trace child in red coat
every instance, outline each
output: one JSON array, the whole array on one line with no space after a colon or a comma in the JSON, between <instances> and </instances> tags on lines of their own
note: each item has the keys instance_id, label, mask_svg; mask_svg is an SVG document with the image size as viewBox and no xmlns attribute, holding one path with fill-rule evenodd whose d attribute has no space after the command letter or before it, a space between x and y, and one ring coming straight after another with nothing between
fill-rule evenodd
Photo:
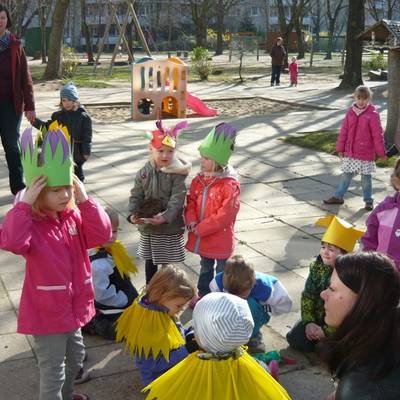
<instances>
[{"instance_id":1,"label":"child in red coat","mask_svg":"<svg viewBox=\"0 0 400 400\"><path fill-rule=\"evenodd\" d=\"M290 83L290 87L295 86L297 86L298 80L298 67L297 58L294 56L293 56L289 65Z\"/></svg>"},{"instance_id":2,"label":"child in red coat","mask_svg":"<svg viewBox=\"0 0 400 400\"><path fill-rule=\"evenodd\" d=\"M226 261L234 252L234 226L239 208L240 185L237 179L236 173L232 166L228 165L228 161L233 151L236 134L236 129L227 123L222 123L214 127L199 147L201 158L201 171L192 181L187 199L187 204L185 212L185 221L189 233L186 249L201 256L200 264L201 266L198 284L199 297L210 292L209 285L214 277L214 264L218 273L222 272Z\"/></svg>"}]
</instances>

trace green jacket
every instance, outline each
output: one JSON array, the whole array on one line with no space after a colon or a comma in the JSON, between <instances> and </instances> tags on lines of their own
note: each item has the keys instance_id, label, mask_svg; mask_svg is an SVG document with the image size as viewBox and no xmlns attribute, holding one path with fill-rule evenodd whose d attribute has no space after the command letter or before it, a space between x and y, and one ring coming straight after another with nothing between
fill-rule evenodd
<instances>
[{"instance_id":1,"label":"green jacket","mask_svg":"<svg viewBox=\"0 0 400 400\"><path fill-rule=\"evenodd\" d=\"M152 161L147 162L144 167L140 169L136 175L134 186L131 191L129 202L129 212L132 214L139 209L144 199L152 198L161 200L162 205L165 210L162 214L167 222L160 225L154 225L148 224L138 225L139 232L149 234L172 234L183 233L184 229L183 212L183 207L186 195L186 189L185 180L191 168L191 164L177 158L175 158L170 166L157 170Z\"/></svg>"},{"instance_id":2,"label":"green jacket","mask_svg":"<svg viewBox=\"0 0 400 400\"><path fill-rule=\"evenodd\" d=\"M330 280L333 270L331 267L324 264L320 256L318 256L316 260L310 264L310 270L301 298L301 320L306 324L310 322L313 322L322 327L326 330L326 325L324 321L325 316L324 303L320 296L321 292L329 286Z\"/></svg>"}]
</instances>

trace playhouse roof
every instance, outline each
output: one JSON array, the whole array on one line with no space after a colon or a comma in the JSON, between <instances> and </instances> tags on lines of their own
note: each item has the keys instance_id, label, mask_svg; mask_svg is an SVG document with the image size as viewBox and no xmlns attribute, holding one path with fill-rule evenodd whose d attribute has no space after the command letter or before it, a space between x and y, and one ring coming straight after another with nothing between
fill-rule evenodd
<instances>
[{"instance_id":1,"label":"playhouse roof","mask_svg":"<svg viewBox=\"0 0 400 400\"><path fill-rule=\"evenodd\" d=\"M375 42L386 43L388 39L392 39L389 43L389 47L400 47L400 21L382 19L370 27L360 34L360 37L364 40L372 40L372 31L375 35Z\"/></svg>"}]
</instances>

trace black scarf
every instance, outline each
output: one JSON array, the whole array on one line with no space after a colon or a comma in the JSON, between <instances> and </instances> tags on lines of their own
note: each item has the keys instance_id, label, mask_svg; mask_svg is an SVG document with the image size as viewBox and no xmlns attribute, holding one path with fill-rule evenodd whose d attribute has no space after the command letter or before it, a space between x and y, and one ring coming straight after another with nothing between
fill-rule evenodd
<instances>
[{"instance_id":1,"label":"black scarf","mask_svg":"<svg viewBox=\"0 0 400 400\"><path fill-rule=\"evenodd\" d=\"M1 53L6 50L9 46L11 42L11 37L10 32L6 31L4 35L0 37L0 53Z\"/></svg>"}]
</instances>

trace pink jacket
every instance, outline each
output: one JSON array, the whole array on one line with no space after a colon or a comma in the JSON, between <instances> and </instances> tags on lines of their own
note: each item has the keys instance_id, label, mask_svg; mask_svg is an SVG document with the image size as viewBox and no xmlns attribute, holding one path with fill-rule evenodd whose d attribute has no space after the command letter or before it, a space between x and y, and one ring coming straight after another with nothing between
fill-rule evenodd
<instances>
[{"instance_id":1,"label":"pink jacket","mask_svg":"<svg viewBox=\"0 0 400 400\"><path fill-rule=\"evenodd\" d=\"M236 178L236 174L231 166L227 170L222 176L205 178L202 174L197 176L192 181L187 198L187 205L185 211L185 224L189 225L194 222L197 223L197 236L194 232L189 232L186 248L190 251L204 257L216 259L225 259L230 257L234 250L234 226L240 205L239 197L240 193L240 185Z\"/></svg>"},{"instance_id":2,"label":"pink jacket","mask_svg":"<svg viewBox=\"0 0 400 400\"><path fill-rule=\"evenodd\" d=\"M31 206L23 202L17 203L6 215L0 230L0 248L23 256L26 261L26 270L19 311L17 332L21 333L37 335L61 333L72 331L86 324L94 316L94 296L90 263L86 250L108 241L112 234L112 230L109 218L102 208L94 200L90 199L79 205L79 211L73 210L67 210L61 213L59 221L51 217L39 217L33 216Z\"/></svg>"},{"instance_id":3,"label":"pink jacket","mask_svg":"<svg viewBox=\"0 0 400 400\"><path fill-rule=\"evenodd\" d=\"M347 112L340 131L336 146L336 151L344 154L344 156L360 160L373 161L377 155L381 157L385 157L384 137L379 115L374 106L370 103L361 114L357 115L352 106Z\"/></svg>"},{"instance_id":4,"label":"pink jacket","mask_svg":"<svg viewBox=\"0 0 400 400\"><path fill-rule=\"evenodd\" d=\"M298 71L298 64L297 62L293 62L289 64L289 69L290 77L291 81L296 81L297 83Z\"/></svg>"}]
</instances>

